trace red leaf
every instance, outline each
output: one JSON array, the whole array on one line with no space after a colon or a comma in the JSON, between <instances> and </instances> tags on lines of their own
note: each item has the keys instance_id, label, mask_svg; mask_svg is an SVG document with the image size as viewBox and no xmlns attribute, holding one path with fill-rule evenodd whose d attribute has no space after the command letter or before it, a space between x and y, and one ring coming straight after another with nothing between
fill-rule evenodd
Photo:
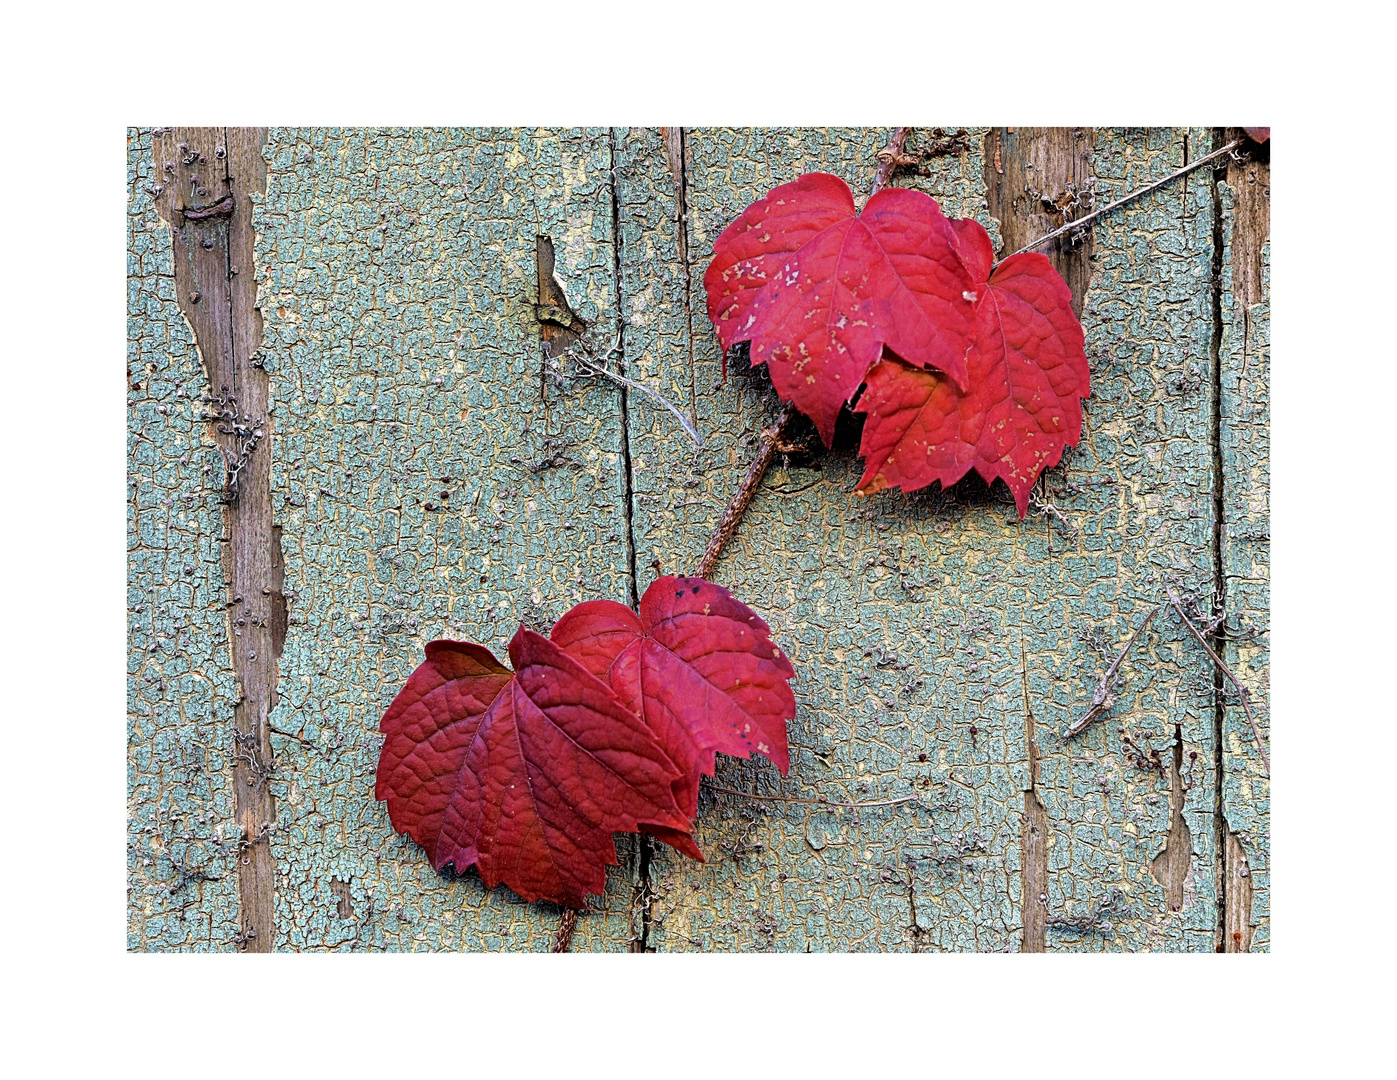
<instances>
[{"instance_id":1,"label":"red leaf","mask_svg":"<svg viewBox=\"0 0 1397 1080\"><path fill-rule=\"evenodd\" d=\"M1269 127L1244 127L1243 129L1251 139L1259 144L1267 142L1270 136L1270 131Z\"/></svg>"},{"instance_id":2,"label":"red leaf","mask_svg":"<svg viewBox=\"0 0 1397 1080\"><path fill-rule=\"evenodd\" d=\"M622 701L641 717L684 774L673 783L678 809L692 818L696 813L700 774L714 774L716 751L746 758L754 751L764 754L785 774L789 768L786 721L795 715L795 698L788 681L795 677L791 663L771 641L767 624L726 590L699 578L664 576L652 583L641 600L639 614L613 601L591 601L576 606L554 625L552 640L596 676L607 680ZM652 827L646 830L692 857L702 859L691 837Z\"/></svg>"},{"instance_id":3,"label":"red leaf","mask_svg":"<svg viewBox=\"0 0 1397 1080\"><path fill-rule=\"evenodd\" d=\"M972 283L955 251L954 233L933 198L907 189L888 188L870 198L861 216L855 217L852 193L842 179L814 172L777 188L749 208L720 235L704 280L711 316L724 349L750 339L752 364L767 363L777 393L813 419L826 445L831 445L836 420L886 346L912 365L937 368L963 388L967 379L966 356L973 319Z\"/></svg>"},{"instance_id":4,"label":"red leaf","mask_svg":"<svg viewBox=\"0 0 1397 1080\"><path fill-rule=\"evenodd\" d=\"M1002 478L1013 494L1021 518L1026 512L1030 488L1043 469L1059 462L1065 445L1075 445L1081 434L1081 399L1089 394L1089 372L1082 329L1071 308L1071 292L1046 257L1035 253L1012 255L992 270L993 250L986 231L974 220L952 222L976 295L974 340L969 355L969 390L962 390L937 372L922 371L891 358L870 369L858 410L867 414L860 450L868 461L857 490L866 495L894 485L911 492L939 480L944 487L959 481L972 466L988 482Z\"/></svg>"},{"instance_id":5,"label":"red leaf","mask_svg":"<svg viewBox=\"0 0 1397 1080\"><path fill-rule=\"evenodd\" d=\"M459 872L474 863L487 887L505 883L521 897L580 907L587 893L601 893L605 882L604 866L618 863L612 833L636 830L643 821L679 831L692 827L676 806L671 789L679 771L646 728L609 687L547 639L521 626L508 648L516 670L512 676L482 645L438 640L426 646L426 658L391 704L379 725L386 736L378 768L376 797L387 802L392 825L423 845L436 869L452 862Z\"/></svg>"}]
</instances>

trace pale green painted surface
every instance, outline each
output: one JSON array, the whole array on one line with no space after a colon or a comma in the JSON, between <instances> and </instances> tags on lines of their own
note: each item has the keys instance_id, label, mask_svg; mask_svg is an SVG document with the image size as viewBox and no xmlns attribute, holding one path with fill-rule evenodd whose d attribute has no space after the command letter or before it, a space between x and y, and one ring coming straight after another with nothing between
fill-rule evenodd
<instances>
[{"instance_id":1,"label":"pale green painted surface","mask_svg":"<svg viewBox=\"0 0 1397 1080\"><path fill-rule=\"evenodd\" d=\"M1227 579L1228 632L1236 638L1229 640L1222 656L1250 691L1253 711L1264 737L1269 739L1270 721L1269 668L1269 506L1270 244L1263 247L1262 302L1244 310L1234 297L1232 286L1233 265L1230 249L1224 253L1221 440L1224 482L1224 568ZM1270 949L1270 786L1243 710L1230 694L1225 696L1223 805L1228 826L1240 836L1247 854L1253 888L1253 951ZM1227 184L1221 184L1227 238L1231 238L1230 215L1235 196Z\"/></svg>"},{"instance_id":2,"label":"pale green painted surface","mask_svg":"<svg viewBox=\"0 0 1397 1080\"><path fill-rule=\"evenodd\" d=\"M797 806L705 797L697 839L711 859L703 868L664 852L657 860L660 909L651 940L664 949L1017 949L1021 939L1020 816L1027 779L1024 678L1039 727L1040 787L1051 826L1049 917L1082 913L1120 888L1130 909L1105 934L1049 933L1050 949L1212 948L1211 693L1172 629L1151 634L1113 717L1067 747L1057 735L1088 698L1102 665L1083 638L1098 631L1117 649L1166 579L1193 591L1211 589L1210 315L1211 195L1205 172L1097 228L1099 264L1084 316L1094 368L1088 439L1049 476L1050 495L1081 530L1074 542L1042 516L1019 523L1005 494L970 481L946 505L937 495L889 495L864 503L850 494L861 469L852 450L834 451L816 470L775 469L715 576L761 612L797 666L798 716L791 726L793 775L783 784L769 765L723 761L718 782L762 793L865 801L925 792L932 810L904 806L836 816ZM701 273L713 241L737 211L775 185L817 168L836 172L866 193L874 154L889 132L689 132L695 371L705 473L692 475L689 452L659 411L633 405L638 564L658 556L665 570L691 568L750 455L739 441L771 415L771 395L740 370L719 390L719 349L703 308ZM636 162L621 174L624 207L638 206L634 241L623 214L623 256L648 310L627 315L644 377L679 393L688 356L676 345L681 297L644 294L652 253L665 258L667 176L657 138L633 133L625 144ZM1187 805L1197 868L1183 912L1170 914L1149 868L1170 826L1167 785L1123 762L1115 729L1122 718L1166 749L1179 723L1187 746L1201 751ZM1113 197L1182 165L1182 132L1098 132L1097 172ZM937 161L936 175L917 181L954 216L983 215L982 162L975 153Z\"/></svg>"},{"instance_id":3,"label":"pale green painted surface","mask_svg":"<svg viewBox=\"0 0 1397 1080\"><path fill-rule=\"evenodd\" d=\"M1031 648L1030 682L1036 710L1059 733L1082 708L1106 663L1115 656L1150 605L1165 602L1165 584L1209 602L1214 584L1212 425L1212 201L1210 173L1205 168L1112 214L1095 228L1097 267L1083 311L1094 391L1085 408L1087 434L1064 468L1048 473L1049 492L1084 532L1082 547L1098 556L1051 558L1031 601L1045 648ZM1212 676L1186 629L1163 610L1130 656L1112 713L1069 744L1049 733L1042 741L1040 784L1051 827L1048 948L1212 951L1217 927L1213 774L1215 718ZM1100 205L1183 166L1185 136L1193 159L1209 148L1206 130L1099 129L1092 164ZM1170 762L1176 725L1181 733L1187 789L1183 811L1194 851L1180 912L1170 912L1151 868L1171 825L1167 777L1133 768L1121 752L1121 725ZM1087 913L1114 888L1125 894L1129 916L1111 915L1112 932L1086 935L1053 931L1053 917ZM1086 636L1096 627L1105 633L1106 660L1096 655Z\"/></svg>"},{"instance_id":4,"label":"pale green painted surface","mask_svg":"<svg viewBox=\"0 0 1397 1080\"><path fill-rule=\"evenodd\" d=\"M545 628L578 599L628 594L619 395L603 385L540 401L541 358L535 314L535 235L554 238L562 283L581 317L606 324L615 320L607 132L271 131L267 193L257 213L259 286L277 420L272 484L275 519L283 526L287 595L294 597L273 726L298 738L276 738L278 818L291 829L276 834L278 948L541 949L551 944L559 912L520 903L507 889L485 890L473 874L451 883L436 874L416 844L395 834L373 793L380 716L433 637L481 640L502 658L521 617ZM614 870L602 908L579 927L578 948L624 949L630 933L631 867ZM330 878L349 881L356 919L339 919ZM529 471L555 448L546 439L566 439L571 466ZM375 916L359 926L371 900Z\"/></svg>"},{"instance_id":5,"label":"pale green painted surface","mask_svg":"<svg viewBox=\"0 0 1397 1080\"><path fill-rule=\"evenodd\" d=\"M227 644L226 589L222 550L221 456L198 417L208 384L191 332L177 304L169 229L158 218L149 189L153 183L149 129L128 132L127 166L128 322L128 771L128 948L135 950L203 950L230 948L239 926L235 860L239 831L234 821L230 748L235 687ZM202 871L215 880L192 880L179 873L175 864Z\"/></svg>"},{"instance_id":6,"label":"pale green painted surface","mask_svg":"<svg viewBox=\"0 0 1397 1080\"><path fill-rule=\"evenodd\" d=\"M435 635L483 640L501 655L521 616L544 626L578 599L628 595L620 393L595 382L541 395L533 238L554 238L560 279L577 313L609 329L617 316L609 171L615 166L627 370L695 414L704 445L697 453L668 413L636 393L628 401L639 589L660 572L691 572L776 403L765 377L737 361L724 384L700 285L714 239L737 212L774 185L816 168L836 172L865 194L886 130L689 131L690 284L687 309L677 253L673 182L658 131L272 131L267 194L257 213L259 285L275 408L273 511L283 533L292 620L281 668L277 750L279 948L542 949L552 940L558 911L435 874L415 844L395 836L372 792L379 714ZM1068 745L1059 737L1103 669L1093 641L1114 655L1166 582L1206 597L1213 587L1211 401L1212 182L1204 170L1112 216L1096 228L1096 275L1083 313L1094 377L1084 440L1048 477L1048 495L1080 530L1074 538L1041 514L1019 523L1006 494L970 480L952 495L853 497L860 464L850 446L819 457L820 469L777 463L714 576L764 615L799 672L789 779L764 762L721 761L718 783L762 793L871 800L919 793L927 803L850 814L704 795L696 837L710 862L693 864L661 847L650 866L657 897L649 943L659 949L1018 949L1021 937L1020 818L1028 779L1024 691L1038 723L1040 786L1051 828L1048 918L1081 914L1120 889L1127 909L1090 934L1048 929L1050 950L1213 949L1216 921L1212 681L1179 624L1163 612L1130 660L1114 715ZM1185 808L1195 856L1183 911L1170 913L1149 868L1169 829L1168 782L1123 760L1116 731L1123 720L1167 757L1176 725L1197 757ZM1182 131L1099 130L1093 165L1101 203L1183 164ZM623 862L573 940L575 949L624 949L633 933L633 842L620 838ZM933 160L934 175L914 180L952 215L985 217L979 131L970 154ZM1234 829L1266 830L1229 773L1228 815ZM576 468L528 469L559 446L543 439L571 439ZM330 879L348 880L356 917L339 919Z\"/></svg>"}]
</instances>

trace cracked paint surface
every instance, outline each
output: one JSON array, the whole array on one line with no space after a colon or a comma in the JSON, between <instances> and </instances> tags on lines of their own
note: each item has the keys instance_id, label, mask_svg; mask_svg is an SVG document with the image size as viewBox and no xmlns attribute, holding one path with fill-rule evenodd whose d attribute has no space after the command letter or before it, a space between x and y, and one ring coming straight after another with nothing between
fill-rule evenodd
<instances>
[{"instance_id":1,"label":"cracked paint surface","mask_svg":"<svg viewBox=\"0 0 1397 1080\"><path fill-rule=\"evenodd\" d=\"M579 599L627 596L620 398L602 384L543 394L538 325L534 315L536 235L554 239L560 280L577 314L606 326L615 320L608 139L606 131L330 130L271 131L267 194L257 214L259 286L278 423L272 478L275 518L282 527L291 622L281 663L280 701L271 716L278 762L277 915L279 949L547 949L560 912L482 886L473 871L455 881L436 874L420 847L395 833L373 793L381 713L435 637L476 640L502 656L521 619L542 630ZM600 911L581 921L575 940L578 949L626 949L630 934L631 842L621 837L622 867L614 868ZM331 880L347 881L351 915L342 918ZM564 463L537 468L558 450Z\"/></svg>"},{"instance_id":2,"label":"cracked paint surface","mask_svg":"<svg viewBox=\"0 0 1397 1080\"><path fill-rule=\"evenodd\" d=\"M236 687L228 653L227 592L223 552L222 459L199 415L209 384L192 333L177 304L170 232L157 213L151 191L162 180L152 166L150 129L130 129L127 142L128 436L128 573L127 949L198 951L230 949L239 929L236 862L239 831L234 818L230 746Z\"/></svg>"},{"instance_id":3,"label":"cracked paint surface","mask_svg":"<svg viewBox=\"0 0 1397 1080\"><path fill-rule=\"evenodd\" d=\"M759 794L869 801L922 794L924 803L844 812L705 794L696 838L711 860L701 867L662 849L652 863L657 898L650 941L661 949L1018 949L1022 933L1020 810L1028 780L1024 680L1042 754L1038 787L1049 817L1048 948L1058 950L1170 948L1211 950L1216 916L1211 880L1211 693L1178 629L1151 633L1126 667L1127 681L1111 719L1068 745L1059 737L1105 667L1091 645L1118 649L1167 580L1207 596L1212 588L1210 408L1211 192L1206 172L1097 226L1098 271L1084 315L1095 378L1084 440L1048 477L1048 494L1079 530L1071 537L1044 515L1018 522L1006 493L970 479L951 492L855 499L859 465L847 438L814 469L779 465L769 473L714 576L765 617L797 666L798 717L791 725L793 772L785 783L768 764L721 760L717 783ZM637 547L642 589L653 559L668 573L692 567L749 458L752 435L775 414L765 376L738 361L725 386L699 283L715 238L737 212L774 186L816 169L836 173L865 193L887 131L733 131L687 131L694 379L704 451L696 457L658 410L636 401L631 421ZM628 355L639 356L640 376L679 396L688 382L683 299L647 268L675 261L672 190L658 133L627 133L619 179ZM1194 836L1194 865L1182 912L1169 912L1149 868L1170 827L1167 779L1127 764L1115 729L1124 721L1167 748L1177 723L1198 757L1184 811ZM1183 132L1098 132L1097 172L1114 197L1182 165ZM931 161L931 175L912 179L954 216L984 216L982 132L972 132L968 153ZM1126 899L1103 925L1072 931L1065 923L1110 900L1118 890Z\"/></svg>"},{"instance_id":4,"label":"cracked paint surface","mask_svg":"<svg viewBox=\"0 0 1397 1080\"><path fill-rule=\"evenodd\" d=\"M1070 744L1057 735L1089 698L1096 680L1150 606L1164 601L1166 585L1200 597L1206 612L1214 589L1212 474L1212 193L1206 168L1122 208L1096 226L1096 271L1082 314L1094 382L1083 441L1059 475L1048 474L1048 492L1083 531L1083 547L1105 546L1115 570L1093 576L1069 550L1032 590L1033 623L1048 630L1041 655L1035 647L1029 685L1047 723L1039 783L1049 822L1048 949L1211 951L1216 937L1214 711L1211 669L1171 610L1162 610L1124 665L1115 708ZM1204 129L1098 129L1092 163L1101 205L1182 166L1208 148ZM1123 753L1121 727L1136 743L1170 761L1176 726L1183 740L1184 816L1193 843L1180 911L1171 911L1151 869L1170 829L1169 776L1136 768ZM1122 892L1129 914L1114 913L1086 934L1060 928L1065 919L1088 914L1114 891Z\"/></svg>"},{"instance_id":5,"label":"cracked paint surface","mask_svg":"<svg viewBox=\"0 0 1397 1080\"><path fill-rule=\"evenodd\" d=\"M1244 308L1233 293L1233 252L1224 250L1221 441L1224 513L1223 563L1227 581L1228 630L1237 636L1226 641L1222 657L1251 693L1252 709L1264 737L1269 738L1269 565L1270 243L1262 245L1262 302ZM1253 891L1251 950L1270 951L1270 786L1245 714L1231 693L1224 695L1222 799L1227 825L1240 836L1246 852ZM1230 243L1234 192L1226 183L1221 185L1225 237Z\"/></svg>"},{"instance_id":6,"label":"cracked paint surface","mask_svg":"<svg viewBox=\"0 0 1397 1080\"><path fill-rule=\"evenodd\" d=\"M639 591L659 573L691 572L777 406L765 373L733 360L725 383L700 284L715 238L740 210L775 185L817 168L843 177L863 200L889 129L688 129L689 273L679 266L674 185L660 130L272 130L266 195L257 212L259 292L275 406L273 513L282 529L290 616L274 724L278 947L292 949L547 949L559 912L434 872L416 844L395 835L373 793L380 714L434 636L479 640L501 655L520 618L542 629L578 600L628 595L621 393L599 382L543 386L535 311L535 236L550 235L571 308L609 334L621 318L628 373L694 414L705 445L697 452L663 406L631 393L627 411ZM1083 438L1039 488L1072 526L1036 512L1020 523L1006 491L971 478L950 490L856 499L856 434L843 431L832 452L777 459L713 576L764 617L798 669L789 779L764 762L721 758L716 783L758 794L868 801L916 795L922 801L853 812L703 794L695 838L710 860L703 866L656 847L649 945L662 950L1017 950L1025 901L1046 903L1049 950L1212 950L1217 928L1213 686L1206 660L1170 611L1162 610L1125 663L1113 712L1069 744L1060 735L1165 584L1208 601L1213 589L1212 179L1204 169L1097 222L1095 275L1082 312L1093 379ZM1237 318L1224 289L1223 385L1225 518L1224 565L1250 625L1267 626L1264 550L1248 540L1266 478L1265 356L1248 352L1248 429L1228 424ZM161 226L137 195L144 157L132 155L133 343L204 378L169 286L136 238ZM1205 151L1203 130L1097 129L1098 206L1173 170ZM1168 776L1134 767L1121 751L1121 725L1168 760L1176 726L1183 738L1192 857L1181 911L1170 911L1151 869L1171 827ZM1231 746L1246 719L1226 710L1223 800L1253 859L1258 947L1268 941L1265 802ZM579 920L573 949L624 950L636 935L634 841L618 837L621 859L596 910ZM212 447L193 424L177 429L142 396L133 421L132 480L150 471L152 513L180 476L164 447ZM949 215L986 218L981 128L965 150L894 181L929 192ZM1028 775L1025 709L1035 717L1049 838L1046 898L1021 897L1021 814ZM226 702L213 748L227 746L226 628L220 606L197 625L210 643L200 670ZM175 937L132 893L133 948L195 947ZM132 761L153 761L158 726L139 722L146 667L132 669ZM237 924L234 883L200 884L229 939ZM216 495L205 490L213 584L221 588ZM1241 644L1242 677L1265 671L1264 636ZM612 237L612 141L620 252ZM141 540L131 559L155 561L156 542ZM139 789L165 799L167 779Z\"/></svg>"}]
</instances>

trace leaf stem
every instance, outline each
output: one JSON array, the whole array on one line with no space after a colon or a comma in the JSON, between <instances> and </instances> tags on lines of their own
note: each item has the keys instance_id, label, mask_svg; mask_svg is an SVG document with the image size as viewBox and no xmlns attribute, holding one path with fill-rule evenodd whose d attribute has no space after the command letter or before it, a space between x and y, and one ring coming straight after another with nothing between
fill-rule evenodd
<instances>
[{"instance_id":1,"label":"leaf stem","mask_svg":"<svg viewBox=\"0 0 1397 1080\"><path fill-rule=\"evenodd\" d=\"M1019 249L1006 258L1027 252L1048 241L1085 226L1090 222L1195 170L1215 159L1236 149L1243 142L1239 138L1155 182L1084 216L1069 222Z\"/></svg>"},{"instance_id":2,"label":"leaf stem","mask_svg":"<svg viewBox=\"0 0 1397 1080\"><path fill-rule=\"evenodd\" d=\"M568 908L563 911L553 945L549 952L560 953L569 952L572 937L578 920L578 909Z\"/></svg>"},{"instance_id":3,"label":"leaf stem","mask_svg":"<svg viewBox=\"0 0 1397 1080\"><path fill-rule=\"evenodd\" d=\"M1269 760L1259 728L1249 706L1249 695L1246 688L1213 649L1199 631L1186 616L1177 595L1172 588L1168 588L1169 599L1181 619L1212 659L1221 673L1227 677L1239 693L1243 709L1253 732L1264 765L1267 778L1271 778Z\"/></svg>"}]
</instances>

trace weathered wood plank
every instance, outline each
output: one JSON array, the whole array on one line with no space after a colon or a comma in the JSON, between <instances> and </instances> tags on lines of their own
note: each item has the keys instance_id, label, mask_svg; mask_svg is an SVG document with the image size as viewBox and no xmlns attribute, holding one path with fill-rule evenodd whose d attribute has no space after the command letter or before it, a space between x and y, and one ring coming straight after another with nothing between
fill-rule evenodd
<instances>
[{"instance_id":1,"label":"weathered wood plank","mask_svg":"<svg viewBox=\"0 0 1397 1080\"><path fill-rule=\"evenodd\" d=\"M506 888L486 891L473 873L451 882L434 873L418 846L392 832L384 806L373 799L379 715L422 655L424 641L441 636L482 641L502 656L520 620L544 628L577 600L628 595L620 396L599 381L565 389L541 383L537 237L550 237L565 298L578 316L605 329L616 319L609 144L605 130L277 130L268 137L268 193L257 214L260 286L278 420L272 487L283 540L290 617L277 710L278 800L286 830L276 832L278 946L293 949L549 949L559 911L521 903ZM573 944L578 949L625 949L632 935L633 845L619 837L625 864L614 872L599 911L581 918Z\"/></svg>"},{"instance_id":2,"label":"weathered wood plank","mask_svg":"<svg viewBox=\"0 0 1397 1080\"><path fill-rule=\"evenodd\" d=\"M1096 133L1090 128L995 128L986 137L984 155L988 213L999 221L1003 240L997 257L1002 259L1091 210L1094 200L1091 155ZM1050 834L1046 808L1037 789L1040 756L1025 669L1025 737L1029 758L1029 789L1025 791L1021 837L1023 952L1046 951L1048 838ZM1094 269L1094 240L1090 228L1076 241L1065 237L1034 249L1048 257L1071 289L1073 308L1079 318Z\"/></svg>"},{"instance_id":3,"label":"weathered wood plank","mask_svg":"<svg viewBox=\"0 0 1397 1080\"><path fill-rule=\"evenodd\" d=\"M275 873L268 839L275 814L270 788L271 746L267 718L276 682L276 664L270 627L271 521L268 444L272 435L265 373L251 364L262 337L252 272L252 195L260 192L264 167L261 156L262 129L165 128L153 139L153 153L168 180L155 204L172 229L177 300L194 333L209 381L203 416L214 417L213 432L226 461L222 496L227 535L223 553L228 597L228 642L238 687L232 746L234 786L242 847L238 865L241 930L236 939L240 949L263 952L272 950Z\"/></svg>"},{"instance_id":4,"label":"weathered wood plank","mask_svg":"<svg viewBox=\"0 0 1397 1080\"><path fill-rule=\"evenodd\" d=\"M1098 227L1098 285L1088 291L1084 315L1095 369L1086 440L1048 480L1047 494L1075 524L1072 536L1043 514L1019 523L1006 503L972 479L949 493L858 502L849 496L859 470L848 435L823 454L772 471L715 575L767 617L799 671L791 779L782 783L766 763L721 762L720 783L760 794L874 799L927 791L931 813L907 806L840 816L777 803L705 796L697 838L711 860L701 867L657 850L651 942L660 948L995 949L1022 947L1022 794L1030 788L1027 724L1036 721L1049 837L1045 929L1049 949L1212 947L1213 893L1207 837L1179 853L1181 912L1172 913L1151 869L1176 819L1196 821L1193 832L1211 834L1211 683L1180 657L1178 634L1151 636L1131 662L1115 718L1068 746L1059 736L1099 673L1089 642L1121 644L1166 578L1208 595L1212 585L1210 446L1211 204L1207 175ZM657 133L627 132L621 142L622 290L645 304L626 313L639 375L681 400L690 373L686 318L703 310L701 272L719 230L769 187L815 168L836 172L864 193L886 131L686 131L691 295L675 297L677 244L663 143ZM660 411L635 402L631 419L638 563L646 574L692 567L749 456L750 438L775 410L763 376L738 369L719 387L719 351L706 318L693 318L692 369L704 452L684 446ZM1105 175L1112 197L1183 162L1183 132L1108 132ZM1178 732L1201 755L1173 816L1167 776L1138 772L1123 758L1115 728L1124 718L1168 745ZM968 152L930 162L930 176L909 178L958 216L986 214L982 131Z\"/></svg>"},{"instance_id":5,"label":"weathered wood plank","mask_svg":"<svg viewBox=\"0 0 1397 1080\"><path fill-rule=\"evenodd\" d=\"M1030 664L1030 680L1046 714L1066 720L1081 710L1102 667L1115 656L1148 608L1162 602L1166 584L1201 598L1206 611L1214 589L1212 298L1213 219L1210 175L1206 168L1099 219L1095 227L1095 270L1082 312L1093 379L1082 444L1046 480L1048 494L1084 534L1076 545L1101 552L1100 574L1084 577L1073 553L1035 590L1035 624L1051 626L1046 650ZM1216 923L1212 675L1187 633L1166 611L1147 629L1121 669L1127 672L1113 712L1073 741L1046 739L1039 783L1051 824L1048 949L1209 950ZM1167 174L1210 149L1203 130L1097 129L1092 161L1098 204L1104 204ZM1138 769L1122 742L1126 735L1146 751L1158 750L1164 770Z\"/></svg>"},{"instance_id":6,"label":"weathered wood plank","mask_svg":"<svg viewBox=\"0 0 1397 1080\"><path fill-rule=\"evenodd\" d=\"M841 814L720 796L702 798L697 837L710 862L700 867L659 849L651 864L656 893L650 940L658 949L879 949L1008 947L1017 928L1005 865L1017 854L1024 754L1022 712L1011 733L987 733L972 750L969 720L937 734L925 714L945 671L926 660L944 652L927 644L964 633L963 617L943 628L932 605L939 579L928 507L877 513L850 498L856 467L847 444L832 453L773 468L714 575L765 616L798 667L798 716L791 726L793 773L784 783L766 762L722 761L718 782L759 794L873 799L916 792L927 796L932 813L909 806ZM773 186L813 169L835 172L866 199L875 153L887 141L887 130L697 130L685 132L691 292L683 296L665 146L658 132L627 131L621 142L622 276L625 295L645 301L642 311L627 310L628 328L637 342L637 376L682 400L692 371L703 451L682 444L663 412L633 398L631 427L637 545L642 587L654 573L693 569L751 454L752 435L771 418L776 403L765 377L738 361L721 384L719 351L704 310L701 276L716 235L745 205ZM926 183L954 214L977 214L983 207L982 167L978 151L934 160ZM946 747L953 740L981 762L947 760ZM1021 707L1021 680L1016 663L1011 671L1014 706ZM932 890L923 882L933 876L948 887Z\"/></svg>"},{"instance_id":7,"label":"weathered wood plank","mask_svg":"<svg viewBox=\"0 0 1397 1080\"><path fill-rule=\"evenodd\" d=\"M1069 743L1061 737L1107 664L1168 584L1211 610L1220 565L1227 575L1230 663L1262 694L1267 616L1265 531L1265 248L1242 235L1238 176L1216 189L1204 170L1097 222L1089 246L1048 251L1078 290L1094 380L1083 441L1047 477L1025 522L1000 491L969 479L949 491L855 500L857 424L842 427L835 448L778 459L714 575L768 619L799 671L789 779L764 762L721 761L718 783L768 797L820 795L866 801L917 793L928 803L846 812L706 793L696 834L707 865L621 838L623 864L574 937L575 949L1206 950L1241 929L1240 949L1268 944L1266 798L1241 710L1218 706L1211 667L1173 615L1162 611L1125 662L1114 713ZM817 167L845 176L863 201L886 130L348 131L273 131L266 199L257 201L256 282L227 277L227 321L196 310L196 326L247 365L254 283L266 318L274 521L261 541L268 592L244 625L285 652L251 699L272 703L275 807L276 945L294 949L548 949L559 913L435 873L371 798L381 710L434 636L473 637L502 652L519 619L543 626L581 598L625 598L660 573L691 571L776 405L765 374L735 360L725 384L700 282L715 238L738 211L772 186ZM1204 130L976 131L938 141L918 128L907 148L946 151L894 181L931 192L951 215L980 217L1004 252L1058 224L1044 204L1095 179L1098 203L1126 193L1209 150ZM132 948L228 946L229 880L192 882L210 931L192 934L158 911L160 889L180 872L159 862L191 811L228 803L226 759L212 758L206 793L168 780L178 746L204 736L175 719L177 708L233 705L206 644L220 608L179 594L182 642L211 685L154 695L151 677L177 673L132 615L132 807L154 834L132 833ZM160 377L138 399L133 448L132 599L173 597L165 550L191 551L202 518L161 516L189 469L170 464L167 445L212 446L159 412L193 352L163 325L174 302L167 276L132 257L132 355ZM705 444L697 450L662 406L597 381L560 387L544 378L539 338L578 332L563 312L622 340L628 372L694 416ZM217 217L186 223L185 268L195 281L220 240ZM229 192L248 191L256 167L227 146ZM1163 765L1142 770L1122 748L1121 727ZM224 271L244 258L227 240Z\"/></svg>"},{"instance_id":8,"label":"weathered wood plank","mask_svg":"<svg viewBox=\"0 0 1397 1080\"><path fill-rule=\"evenodd\" d=\"M134 950L231 950L240 931L238 892L238 823L232 783L233 713L238 696L228 643L227 594L223 557L222 458L209 426L198 419L209 380L177 298L171 234L155 208L174 179L163 168L168 157L154 157L150 128L128 132L128 619L128 948Z\"/></svg>"},{"instance_id":9,"label":"weathered wood plank","mask_svg":"<svg viewBox=\"0 0 1397 1080\"><path fill-rule=\"evenodd\" d=\"M1225 182L1219 185L1223 217L1221 382L1219 450L1222 468L1223 527L1221 537L1226 636L1221 655L1251 692L1251 706L1265 737L1269 737L1269 366L1270 173L1269 148L1251 146L1245 160L1228 162ZM1270 949L1270 788L1249 724L1231 693L1224 695L1222 810L1224 831L1225 908L1222 946L1228 953Z\"/></svg>"}]
</instances>

